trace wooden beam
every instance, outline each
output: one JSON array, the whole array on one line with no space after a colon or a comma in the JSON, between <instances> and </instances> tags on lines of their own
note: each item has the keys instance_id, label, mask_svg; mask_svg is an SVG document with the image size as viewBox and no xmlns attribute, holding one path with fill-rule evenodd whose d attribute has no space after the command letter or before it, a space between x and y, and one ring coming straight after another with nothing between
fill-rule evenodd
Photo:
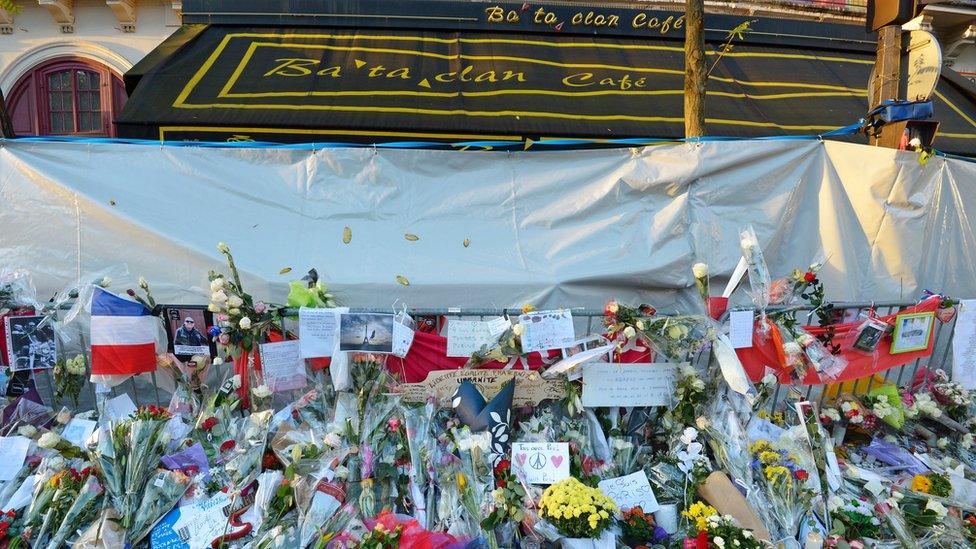
<instances>
[{"instance_id":1,"label":"wooden beam","mask_svg":"<svg viewBox=\"0 0 976 549\"><path fill-rule=\"evenodd\" d=\"M897 25L888 25L883 27L878 31L877 54L873 80L871 86L869 101L869 108L873 109L886 100L898 100L900 74L901 46L901 27ZM880 139L872 136L870 141L872 145L880 145ZM892 129L887 130L891 132L896 130ZM885 128L880 129L884 132Z\"/></svg>"},{"instance_id":2,"label":"wooden beam","mask_svg":"<svg viewBox=\"0 0 976 549\"><path fill-rule=\"evenodd\" d=\"M5 9L0 8L0 34L8 35L13 33L14 18L14 14L9 11Z\"/></svg>"},{"instance_id":3,"label":"wooden beam","mask_svg":"<svg viewBox=\"0 0 976 549\"><path fill-rule=\"evenodd\" d=\"M63 33L73 33L74 29L73 0L37 0L39 5L47 10L58 25L59 24Z\"/></svg>"},{"instance_id":4,"label":"wooden beam","mask_svg":"<svg viewBox=\"0 0 976 549\"><path fill-rule=\"evenodd\" d=\"M128 33L135 32L136 14L135 0L106 0L106 4L113 12L120 24L122 31Z\"/></svg>"},{"instance_id":5,"label":"wooden beam","mask_svg":"<svg viewBox=\"0 0 976 549\"><path fill-rule=\"evenodd\" d=\"M684 103L685 137L700 137L705 135L705 96L706 76L704 42L704 0L686 0L685 25L685 63L684 86Z\"/></svg>"}]
</instances>

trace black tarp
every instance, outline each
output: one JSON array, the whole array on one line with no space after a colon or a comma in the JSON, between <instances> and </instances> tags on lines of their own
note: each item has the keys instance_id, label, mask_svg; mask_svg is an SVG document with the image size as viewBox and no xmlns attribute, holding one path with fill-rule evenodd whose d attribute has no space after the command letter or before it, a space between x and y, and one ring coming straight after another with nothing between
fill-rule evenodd
<instances>
[{"instance_id":1,"label":"black tarp","mask_svg":"<svg viewBox=\"0 0 976 549\"><path fill-rule=\"evenodd\" d=\"M566 35L308 27L278 28L215 25L176 33L177 47L160 46L168 55L155 57L150 67L141 64L139 81L116 125L121 137L175 140L245 140L286 142L443 140L578 137L600 139L634 137L670 138L683 136L683 51L680 39ZM744 43L719 60L712 44L707 63L713 66L708 85L707 126L711 135L743 137L822 133L855 122L867 109L866 89L873 62L870 51L831 50ZM976 149L976 88L964 81L943 79L935 98L936 117L941 123L937 148L969 155Z\"/></svg>"}]
</instances>

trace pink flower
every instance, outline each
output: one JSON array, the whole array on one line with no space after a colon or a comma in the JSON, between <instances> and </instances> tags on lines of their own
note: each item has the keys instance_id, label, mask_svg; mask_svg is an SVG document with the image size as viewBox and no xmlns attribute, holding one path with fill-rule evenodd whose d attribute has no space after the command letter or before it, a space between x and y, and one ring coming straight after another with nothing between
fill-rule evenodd
<instances>
[{"instance_id":1,"label":"pink flower","mask_svg":"<svg viewBox=\"0 0 976 549\"><path fill-rule=\"evenodd\" d=\"M219 313L216 317L217 321L222 322L224 322L229 321L229 317L227 314L223 313Z\"/></svg>"},{"instance_id":2,"label":"pink flower","mask_svg":"<svg viewBox=\"0 0 976 549\"><path fill-rule=\"evenodd\" d=\"M230 342L230 335L228 334L221 334L218 338L218 342L222 345L228 345Z\"/></svg>"},{"instance_id":3,"label":"pink flower","mask_svg":"<svg viewBox=\"0 0 976 549\"><path fill-rule=\"evenodd\" d=\"M402 422L399 418L390 418L387 426L389 431L394 432L399 430Z\"/></svg>"},{"instance_id":4,"label":"pink flower","mask_svg":"<svg viewBox=\"0 0 976 549\"><path fill-rule=\"evenodd\" d=\"M683 541L683 549L696 549L697 545L697 540L693 538L685 538Z\"/></svg>"},{"instance_id":5,"label":"pink flower","mask_svg":"<svg viewBox=\"0 0 976 549\"><path fill-rule=\"evenodd\" d=\"M262 301L257 301L259 302L255 303L254 308L255 313L259 314L259 315L264 313L267 309L267 305Z\"/></svg>"}]
</instances>

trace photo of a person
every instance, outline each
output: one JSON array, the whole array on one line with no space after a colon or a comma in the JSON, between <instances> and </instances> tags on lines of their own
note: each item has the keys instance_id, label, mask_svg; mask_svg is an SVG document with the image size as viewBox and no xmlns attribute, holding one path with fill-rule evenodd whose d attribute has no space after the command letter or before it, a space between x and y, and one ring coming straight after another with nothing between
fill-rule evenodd
<instances>
[{"instance_id":1,"label":"photo of a person","mask_svg":"<svg viewBox=\"0 0 976 549\"><path fill-rule=\"evenodd\" d=\"M12 371L44 369L52 368L56 360L56 347L52 322L43 323L44 317L40 316L12 317L5 317L6 324L8 359Z\"/></svg>"},{"instance_id":2,"label":"photo of a person","mask_svg":"<svg viewBox=\"0 0 976 549\"><path fill-rule=\"evenodd\" d=\"M208 335L207 315L205 310L200 308L189 308L165 307L164 311L168 332L170 334L173 348L173 353L183 360L194 355L211 355L210 337Z\"/></svg>"}]
</instances>

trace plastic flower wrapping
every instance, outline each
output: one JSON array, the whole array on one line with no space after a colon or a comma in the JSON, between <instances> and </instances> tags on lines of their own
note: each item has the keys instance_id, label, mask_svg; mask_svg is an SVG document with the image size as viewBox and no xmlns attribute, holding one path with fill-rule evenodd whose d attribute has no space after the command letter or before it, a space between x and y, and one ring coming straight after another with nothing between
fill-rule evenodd
<instances>
[{"instance_id":1,"label":"plastic flower wrapping","mask_svg":"<svg viewBox=\"0 0 976 549\"><path fill-rule=\"evenodd\" d=\"M0 422L0 443L10 461L0 468L0 547L101 549L442 548L560 547L721 549L783 547L889 548L972 547L976 544L976 398L948 372L921 364L909 374L838 384L861 361L820 280L823 257L774 279L754 230L739 235L751 305L759 309L752 326L766 362L760 372L747 369L748 350L734 348L726 319L610 300L590 333L571 333L574 344L527 352L533 327L504 317L491 328L498 337L454 363L456 369L438 373L436 363L373 346L367 329L354 350L334 350L324 367L320 355L295 358L300 375L284 376L266 346L302 342L299 308L335 308L336 299L315 270L288 285L288 296L254 296L246 291L228 245L217 249L228 265L206 278L212 325L205 327L217 351L186 356L163 351L147 364L155 373L135 375L130 393L126 374L90 375L99 363L81 343L86 311L71 300L93 298L91 283L77 283L51 303L70 307L71 323L36 300L26 271L0 272L0 307L36 307L56 328L60 353L50 384L8 396ZM687 291L709 304L709 277L722 270L713 262L692 265ZM145 279L124 299L149 311L159 308ZM943 313L956 302L947 296L929 295ZM569 368L552 367L578 353L584 357ZM81 277L107 287L104 274Z\"/></svg>"}]
</instances>

